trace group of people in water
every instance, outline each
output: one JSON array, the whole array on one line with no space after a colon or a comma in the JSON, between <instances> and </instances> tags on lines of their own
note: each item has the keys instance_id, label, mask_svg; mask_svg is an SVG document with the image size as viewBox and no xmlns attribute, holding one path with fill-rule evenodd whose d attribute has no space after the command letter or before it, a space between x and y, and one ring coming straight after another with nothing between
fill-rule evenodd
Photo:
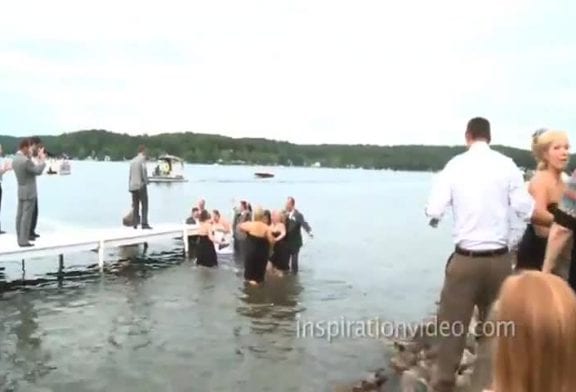
<instances>
[{"instance_id":1,"label":"group of people in water","mask_svg":"<svg viewBox=\"0 0 576 392\"><path fill-rule=\"evenodd\" d=\"M454 220L453 237L455 247L447 262L436 322L445 330L439 337L430 385L433 392L452 392L457 390L457 380L467 336L457 332L456 324L468 328L475 307L478 311L479 327L476 331L479 350L472 375L472 390L500 392L556 391L563 392L576 391L576 373L573 368L576 358L576 247L569 244L576 230L576 173L567 175L570 145L566 132L545 129L535 132L532 137L532 150L538 166L527 184L514 161L490 147L491 137L490 122L478 116L468 122L465 134L467 151L451 159L437 177L426 207L426 214L432 227L436 227L449 207L452 211ZM526 228L517 246L516 258L510 247L511 215L526 223ZM561 271L562 264L569 265L567 274ZM502 330L501 326L512 324L512 330Z\"/></svg>"},{"instance_id":2,"label":"group of people in water","mask_svg":"<svg viewBox=\"0 0 576 392\"><path fill-rule=\"evenodd\" d=\"M302 235L302 228L312 237L312 231L310 226L304 218L303 214L295 208L295 201L293 197L288 197L284 210L265 210L259 207L253 209L250 203L243 201L234 209L234 217L232 225L223 218L218 210L213 210L211 214L206 208L204 199L200 200L197 206L193 208L191 216L186 220L186 224L198 224L198 229L196 235L188 237L190 253L196 256L196 264L207 267L214 267L218 265L218 255L216 248L230 246L230 240L233 241L234 254L237 261L244 265L244 280L251 285L258 285L264 282L267 270L279 276L289 272L298 273L299 265L299 251L303 244Z\"/></svg>"}]
</instances>

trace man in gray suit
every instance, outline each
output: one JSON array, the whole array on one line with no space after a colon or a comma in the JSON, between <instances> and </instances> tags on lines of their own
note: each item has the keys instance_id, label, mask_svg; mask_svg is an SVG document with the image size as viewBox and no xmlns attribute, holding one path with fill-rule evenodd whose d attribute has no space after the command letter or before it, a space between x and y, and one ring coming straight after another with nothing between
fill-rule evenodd
<instances>
[{"instance_id":1,"label":"man in gray suit","mask_svg":"<svg viewBox=\"0 0 576 392\"><path fill-rule=\"evenodd\" d=\"M148 179L146 165L146 149L143 145L139 147L137 156L133 158L130 163L129 182L129 190L132 195L133 219L133 227L136 229L138 225L140 216L139 212L141 203L142 208L141 223L142 229L151 229L148 223L148 196L147 189Z\"/></svg>"},{"instance_id":2,"label":"man in gray suit","mask_svg":"<svg viewBox=\"0 0 576 392\"><path fill-rule=\"evenodd\" d=\"M0 207L1 209L2 193L2 182L3 176L7 171L12 170L11 164L12 163L8 161L4 161L2 165L0 165ZM3 149L1 144L0 147L0 156L3 156ZM6 232L0 229L0 234L4 234Z\"/></svg>"},{"instance_id":3,"label":"man in gray suit","mask_svg":"<svg viewBox=\"0 0 576 392\"><path fill-rule=\"evenodd\" d=\"M285 216L286 214L286 234L285 238L290 254L290 266L293 273L297 275L299 268L299 251L303 244L301 231L303 228L312 239L313 237L312 230L302 213L295 208L295 201L293 197L288 197L286 205Z\"/></svg>"},{"instance_id":4,"label":"man in gray suit","mask_svg":"<svg viewBox=\"0 0 576 392\"><path fill-rule=\"evenodd\" d=\"M13 160L12 165L18 184L18 205L16 221L16 228L18 244L22 247L29 247L34 245L29 242L35 239L30 237L30 229L32 222L37 196L36 176L41 175L45 167L45 153L43 147L38 150L38 165L31 160L30 139L23 139L20 144L19 150L16 154Z\"/></svg>"}]
</instances>

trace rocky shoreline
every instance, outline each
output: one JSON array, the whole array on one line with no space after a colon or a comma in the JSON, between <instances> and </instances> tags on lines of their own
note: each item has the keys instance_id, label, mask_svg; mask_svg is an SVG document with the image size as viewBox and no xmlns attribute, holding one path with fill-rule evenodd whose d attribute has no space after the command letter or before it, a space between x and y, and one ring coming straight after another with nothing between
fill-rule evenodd
<instances>
[{"instance_id":1,"label":"rocky shoreline","mask_svg":"<svg viewBox=\"0 0 576 392\"><path fill-rule=\"evenodd\" d=\"M387 341L393 352L389 360L388 368L381 368L371 372L362 380L354 384L345 386L341 385L333 388L332 392L428 392L432 390L429 386L434 361L436 357L437 340L435 336L435 320L431 318L422 322L415 330L414 337L406 341ZM477 312L475 312L472 319L468 333L466 345L458 372L455 392L470 392L478 389L478 385L473 385L472 374L474 370L474 365L479 354L478 345L474 332L477 324ZM476 381L482 379L482 374Z\"/></svg>"}]
</instances>

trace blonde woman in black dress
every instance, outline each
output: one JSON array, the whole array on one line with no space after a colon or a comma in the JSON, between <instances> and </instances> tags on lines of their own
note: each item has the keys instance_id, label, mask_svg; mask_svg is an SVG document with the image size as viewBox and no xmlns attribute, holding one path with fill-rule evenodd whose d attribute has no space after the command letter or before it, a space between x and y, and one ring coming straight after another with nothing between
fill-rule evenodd
<instances>
[{"instance_id":1,"label":"blonde woman in black dress","mask_svg":"<svg viewBox=\"0 0 576 392\"><path fill-rule=\"evenodd\" d=\"M264 282L267 265L270 253L270 246L276 242L272 233L271 226L267 224L265 213L261 208L256 208L253 214L253 220L239 224L239 230L246 232L244 260L244 275L245 281L252 285L258 285Z\"/></svg>"},{"instance_id":2,"label":"blonde woman in black dress","mask_svg":"<svg viewBox=\"0 0 576 392\"><path fill-rule=\"evenodd\" d=\"M284 215L278 211L273 211L271 218L271 232L275 239L271 257L270 260L276 272L279 276L283 276L283 274L289 270L290 250L286 241L286 227L284 221Z\"/></svg>"}]
</instances>

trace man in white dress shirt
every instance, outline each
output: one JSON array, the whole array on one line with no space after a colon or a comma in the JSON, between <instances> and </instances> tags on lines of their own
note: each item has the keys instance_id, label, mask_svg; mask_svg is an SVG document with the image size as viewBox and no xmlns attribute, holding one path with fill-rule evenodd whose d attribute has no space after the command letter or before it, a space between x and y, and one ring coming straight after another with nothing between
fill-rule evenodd
<instances>
[{"instance_id":1,"label":"man in white dress shirt","mask_svg":"<svg viewBox=\"0 0 576 392\"><path fill-rule=\"evenodd\" d=\"M485 320L488 312L497 295L502 282L512 271L512 258L508 245L510 230L510 210L514 211L519 218L528 221L541 221L533 215L535 202L526 189L521 171L511 159L489 147L491 139L490 124L485 118L473 118L468 122L465 136L469 150L452 158L438 175L426 207L426 215L431 219L430 223L434 228L450 206L454 220L453 237L455 248L446 265L444 285L441 294L437 320L440 326L449 325L449 330L440 329L437 364L431 381L434 391L443 392L454 391L455 375L466 343L466 334L458 333L462 330L467 331L474 308L478 306L481 320Z\"/></svg>"}]
</instances>

